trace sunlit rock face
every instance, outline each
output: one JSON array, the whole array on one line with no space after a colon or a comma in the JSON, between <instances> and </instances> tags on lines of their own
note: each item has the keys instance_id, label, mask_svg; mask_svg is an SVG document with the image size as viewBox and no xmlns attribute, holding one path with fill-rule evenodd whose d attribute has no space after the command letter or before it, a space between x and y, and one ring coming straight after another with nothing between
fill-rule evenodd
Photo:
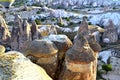
<instances>
[{"instance_id":1,"label":"sunlit rock face","mask_svg":"<svg viewBox=\"0 0 120 80\"><path fill-rule=\"evenodd\" d=\"M108 43L110 43L117 42L118 38L118 35L117 30L114 25L112 21L110 19L109 21L109 25L105 27L105 32L103 34L103 42Z\"/></svg>"},{"instance_id":2,"label":"sunlit rock face","mask_svg":"<svg viewBox=\"0 0 120 80\"><path fill-rule=\"evenodd\" d=\"M59 77L59 80L63 80L74 79L78 80L76 79L81 80L93 80L92 73L91 75L92 69L92 61L96 60L95 59L93 55L94 53L90 47L86 38L85 39L82 35L78 35L77 39L72 47L72 48L69 49L66 53L65 59L65 63L62 69L61 73ZM91 76L88 76L89 75Z\"/></svg>"},{"instance_id":3,"label":"sunlit rock face","mask_svg":"<svg viewBox=\"0 0 120 80\"><path fill-rule=\"evenodd\" d=\"M10 37L11 37L10 33L8 29L8 27L3 17L0 15L0 44L10 44Z\"/></svg>"},{"instance_id":4,"label":"sunlit rock face","mask_svg":"<svg viewBox=\"0 0 120 80\"><path fill-rule=\"evenodd\" d=\"M0 54L3 54L5 51L5 47L1 45L0 46Z\"/></svg>"},{"instance_id":5,"label":"sunlit rock face","mask_svg":"<svg viewBox=\"0 0 120 80\"><path fill-rule=\"evenodd\" d=\"M43 39L48 40L49 40L53 42L56 46L58 49L58 59L60 59L60 60L64 58L65 56L66 51L72 46L72 42L66 35L60 34L58 35L52 34L48 36Z\"/></svg>"},{"instance_id":6,"label":"sunlit rock face","mask_svg":"<svg viewBox=\"0 0 120 80\"><path fill-rule=\"evenodd\" d=\"M38 25L39 32L41 33L41 36L49 36L51 34L57 34L57 31L54 25Z\"/></svg>"},{"instance_id":7,"label":"sunlit rock face","mask_svg":"<svg viewBox=\"0 0 120 80\"><path fill-rule=\"evenodd\" d=\"M58 61L57 58L57 54L58 50L55 44L49 40L34 40L28 44L26 49L24 53L27 57L28 56L33 57L30 59L34 62L35 59L35 63L39 65L44 68L49 75L53 78L54 78L56 70L57 70Z\"/></svg>"},{"instance_id":8,"label":"sunlit rock face","mask_svg":"<svg viewBox=\"0 0 120 80\"><path fill-rule=\"evenodd\" d=\"M43 68L42 68L39 66L38 66L30 61L29 59L23 56L23 54L15 51L11 51L9 52L8 52L2 55L0 55L0 80L34 80L32 79L37 80L52 80L46 73Z\"/></svg>"}]
</instances>

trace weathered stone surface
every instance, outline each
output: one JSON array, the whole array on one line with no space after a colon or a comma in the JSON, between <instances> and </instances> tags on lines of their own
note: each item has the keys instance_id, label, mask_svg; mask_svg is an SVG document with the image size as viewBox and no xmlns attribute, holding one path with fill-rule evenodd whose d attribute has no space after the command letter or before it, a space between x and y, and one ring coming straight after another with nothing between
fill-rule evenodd
<instances>
[{"instance_id":1,"label":"weathered stone surface","mask_svg":"<svg viewBox=\"0 0 120 80\"><path fill-rule=\"evenodd\" d=\"M40 32L42 36L47 36L51 34L57 34L57 31L55 27L53 26L55 25L38 25L39 29Z\"/></svg>"},{"instance_id":2,"label":"weathered stone surface","mask_svg":"<svg viewBox=\"0 0 120 80\"><path fill-rule=\"evenodd\" d=\"M53 78L55 77L55 73L57 69L58 60L57 59L57 54L58 50L54 43L48 40L35 40L33 41L29 44L28 45L26 49L24 54L27 56L32 56L34 61L35 60L37 61L35 63L43 67L49 75Z\"/></svg>"},{"instance_id":3,"label":"weathered stone surface","mask_svg":"<svg viewBox=\"0 0 120 80\"><path fill-rule=\"evenodd\" d=\"M31 31L29 23L28 24L27 19L24 19L22 23L22 27L21 25L22 29L22 33L20 34L19 41L19 51L22 51L27 47L25 46L26 42L31 41Z\"/></svg>"},{"instance_id":4,"label":"weathered stone surface","mask_svg":"<svg viewBox=\"0 0 120 80\"><path fill-rule=\"evenodd\" d=\"M24 54L27 56L32 55L30 56L40 57L38 58L43 57L47 57L57 54L58 50L54 43L48 40L35 40L33 41L27 45L27 47Z\"/></svg>"},{"instance_id":5,"label":"weathered stone surface","mask_svg":"<svg viewBox=\"0 0 120 80\"><path fill-rule=\"evenodd\" d=\"M105 27L105 32L103 34L103 42L108 43L112 43L118 41L118 35L117 30L114 25L112 21L110 19L109 21L109 25Z\"/></svg>"},{"instance_id":6,"label":"weathered stone surface","mask_svg":"<svg viewBox=\"0 0 120 80\"><path fill-rule=\"evenodd\" d=\"M57 71L58 65L57 55L56 55L49 57L45 58L43 57L42 59L42 57L37 60L36 64L40 65L41 67L45 69L48 75L54 79Z\"/></svg>"},{"instance_id":7,"label":"weathered stone surface","mask_svg":"<svg viewBox=\"0 0 120 80\"><path fill-rule=\"evenodd\" d=\"M101 48L100 44L96 41L94 36L92 35L91 34L89 41L88 41L90 46L94 52L98 52L102 49Z\"/></svg>"},{"instance_id":8,"label":"weathered stone surface","mask_svg":"<svg viewBox=\"0 0 120 80\"><path fill-rule=\"evenodd\" d=\"M50 36L43 38L46 39L51 40L56 46L58 49L58 58L61 59L65 56L66 51L72 46L72 43L70 39L65 35L60 34L58 35L50 34L52 35L48 35Z\"/></svg>"},{"instance_id":9,"label":"weathered stone surface","mask_svg":"<svg viewBox=\"0 0 120 80\"><path fill-rule=\"evenodd\" d=\"M10 42L10 37L11 37L10 33L8 29L8 27L3 17L0 15L0 40L1 44L8 44L9 46Z\"/></svg>"},{"instance_id":10,"label":"weathered stone surface","mask_svg":"<svg viewBox=\"0 0 120 80\"><path fill-rule=\"evenodd\" d=\"M85 17L83 17L83 21L81 23L77 34L79 35L80 34L86 37L86 38L90 37L88 36L89 34L89 30L87 21Z\"/></svg>"},{"instance_id":11,"label":"weathered stone surface","mask_svg":"<svg viewBox=\"0 0 120 80\"><path fill-rule=\"evenodd\" d=\"M11 49L14 50L19 50L20 46L21 46L20 41L22 41L21 37L22 39L22 20L20 16L16 14L15 13L14 24L14 25L12 29L11 38Z\"/></svg>"},{"instance_id":12,"label":"weathered stone surface","mask_svg":"<svg viewBox=\"0 0 120 80\"><path fill-rule=\"evenodd\" d=\"M1 62L0 67L0 79L3 80L10 80L8 79L13 80L34 80L32 79L37 80L52 80L46 73L42 67L41 69L41 67L34 64L28 59L22 55L23 54L15 51L10 51L3 55L0 55L0 64Z\"/></svg>"},{"instance_id":13,"label":"weathered stone surface","mask_svg":"<svg viewBox=\"0 0 120 80\"><path fill-rule=\"evenodd\" d=\"M5 51L5 47L1 45L0 46L0 54L3 54Z\"/></svg>"},{"instance_id":14,"label":"weathered stone surface","mask_svg":"<svg viewBox=\"0 0 120 80\"><path fill-rule=\"evenodd\" d=\"M36 21L32 21L31 32L31 34L32 40L39 39L42 37L42 36L40 32L36 23L34 22Z\"/></svg>"},{"instance_id":15,"label":"weathered stone surface","mask_svg":"<svg viewBox=\"0 0 120 80\"><path fill-rule=\"evenodd\" d=\"M65 67L67 68L63 69L62 70L62 71L59 77L62 77L61 80L67 80L71 78L71 80L77 79L80 80L93 80L93 74L91 74L93 69L92 68L92 62L95 60L94 53L90 47L88 43L87 39L79 34L77 37L77 39L75 41L74 45L66 52L65 61ZM69 73L68 74L69 70L71 73ZM68 77L71 75L71 77L70 78ZM76 74L74 75L73 75L70 74L73 73L71 74Z\"/></svg>"},{"instance_id":16,"label":"weathered stone surface","mask_svg":"<svg viewBox=\"0 0 120 80\"><path fill-rule=\"evenodd\" d=\"M92 74L88 72L84 73L77 72L73 72L69 70L65 67L63 68L58 80L93 80L92 76L89 76Z\"/></svg>"},{"instance_id":17,"label":"weathered stone surface","mask_svg":"<svg viewBox=\"0 0 120 80\"><path fill-rule=\"evenodd\" d=\"M20 34L19 36L20 32L20 28L13 27L12 29L11 38L11 44L10 42L11 46L11 49L14 50L18 50L19 48L19 40Z\"/></svg>"}]
</instances>

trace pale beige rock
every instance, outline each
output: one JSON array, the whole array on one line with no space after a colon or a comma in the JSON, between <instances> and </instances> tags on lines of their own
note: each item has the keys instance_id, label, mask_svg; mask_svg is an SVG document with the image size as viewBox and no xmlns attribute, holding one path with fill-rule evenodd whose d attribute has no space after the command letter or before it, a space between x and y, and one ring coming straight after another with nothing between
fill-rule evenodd
<instances>
[{"instance_id":1,"label":"pale beige rock","mask_svg":"<svg viewBox=\"0 0 120 80\"><path fill-rule=\"evenodd\" d=\"M24 53L26 56L31 56L34 58L32 59L31 57L31 60L36 61L35 63L39 65L45 69L49 76L50 75L53 79L55 77L55 73L57 69L58 62L57 58L57 54L58 50L54 43L48 40L35 40L33 41L29 44L28 45Z\"/></svg>"},{"instance_id":2,"label":"pale beige rock","mask_svg":"<svg viewBox=\"0 0 120 80\"><path fill-rule=\"evenodd\" d=\"M2 44L8 44L9 46L10 42L10 37L11 37L10 33L8 29L8 27L3 17L0 15L0 40Z\"/></svg>"},{"instance_id":3,"label":"pale beige rock","mask_svg":"<svg viewBox=\"0 0 120 80\"><path fill-rule=\"evenodd\" d=\"M34 64L28 59L22 55L23 54L15 51L10 51L3 55L0 55L0 64L1 62L0 67L0 71L1 69L0 75L0 79L3 80L10 80L8 79L13 80L34 80L32 79L37 80L52 80L46 73L44 69L39 66L38 66L35 64Z\"/></svg>"},{"instance_id":4,"label":"pale beige rock","mask_svg":"<svg viewBox=\"0 0 120 80\"><path fill-rule=\"evenodd\" d=\"M0 54L3 54L5 51L5 47L1 45L0 46Z\"/></svg>"}]
</instances>

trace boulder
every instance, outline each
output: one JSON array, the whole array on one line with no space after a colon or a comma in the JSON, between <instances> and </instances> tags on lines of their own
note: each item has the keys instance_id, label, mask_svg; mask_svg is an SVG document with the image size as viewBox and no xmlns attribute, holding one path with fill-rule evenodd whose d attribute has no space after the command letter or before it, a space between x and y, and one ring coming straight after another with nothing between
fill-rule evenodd
<instances>
[{"instance_id":1,"label":"boulder","mask_svg":"<svg viewBox=\"0 0 120 80\"><path fill-rule=\"evenodd\" d=\"M22 55L24 54L15 51L11 51L9 52L8 52L2 55L0 55L0 80L34 80L32 79L37 80L52 80L46 73L44 69L37 65L33 63L27 58Z\"/></svg>"},{"instance_id":2,"label":"boulder","mask_svg":"<svg viewBox=\"0 0 120 80\"><path fill-rule=\"evenodd\" d=\"M49 75L53 78L54 78L56 70L57 70L57 63L58 65L57 54L58 50L54 43L48 40L35 40L31 42L30 42L27 47L24 53L26 56L32 56L35 60L36 58L36 62L34 62L44 68Z\"/></svg>"},{"instance_id":3,"label":"boulder","mask_svg":"<svg viewBox=\"0 0 120 80\"><path fill-rule=\"evenodd\" d=\"M72 41L65 35L60 34L58 35L50 34L52 35L48 35L50 36L43 38L46 39L47 39L51 41L55 44L58 49L58 58L61 59L65 56L66 51L72 46Z\"/></svg>"},{"instance_id":4,"label":"boulder","mask_svg":"<svg viewBox=\"0 0 120 80\"><path fill-rule=\"evenodd\" d=\"M24 53L26 56L30 56L29 55L40 58L43 57L47 57L52 56L57 54L58 50L54 43L48 40L34 40L32 41L28 44L26 49Z\"/></svg>"}]
</instances>

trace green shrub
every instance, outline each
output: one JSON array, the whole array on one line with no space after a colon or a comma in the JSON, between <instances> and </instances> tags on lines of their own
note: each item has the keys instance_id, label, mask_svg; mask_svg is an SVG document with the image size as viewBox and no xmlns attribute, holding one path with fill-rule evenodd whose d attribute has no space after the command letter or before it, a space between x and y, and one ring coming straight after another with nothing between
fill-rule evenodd
<instances>
[{"instance_id":1,"label":"green shrub","mask_svg":"<svg viewBox=\"0 0 120 80\"><path fill-rule=\"evenodd\" d=\"M42 12L40 11L35 12L38 14L39 14Z\"/></svg>"},{"instance_id":2,"label":"green shrub","mask_svg":"<svg viewBox=\"0 0 120 80\"><path fill-rule=\"evenodd\" d=\"M55 21L57 19L53 18L52 17L52 21Z\"/></svg>"},{"instance_id":3,"label":"green shrub","mask_svg":"<svg viewBox=\"0 0 120 80\"><path fill-rule=\"evenodd\" d=\"M90 22L88 22L88 25L92 25L92 23Z\"/></svg>"},{"instance_id":4,"label":"green shrub","mask_svg":"<svg viewBox=\"0 0 120 80\"><path fill-rule=\"evenodd\" d=\"M62 22L58 22L57 24L58 26L63 27L64 25Z\"/></svg>"},{"instance_id":5,"label":"green shrub","mask_svg":"<svg viewBox=\"0 0 120 80\"><path fill-rule=\"evenodd\" d=\"M66 20L69 21L70 21L70 18L69 17L65 17Z\"/></svg>"},{"instance_id":6,"label":"green shrub","mask_svg":"<svg viewBox=\"0 0 120 80\"><path fill-rule=\"evenodd\" d=\"M41 22L44 22L45 20L45 18L41 18Z\"/></svg>"},{"instance_id":7,"label":"green shrub","mask_svg":"<svg viewBox=\"0 0 120 80\"><path fill-rule=\"evenodd\" d=\"M37 25L41 25L42 24L40 20L38 19L35 20L35 21Z\"/></svg>"},{"instance_id":8,"label":"green shrub","mask_svg":"<svg viewBox=\"0 0 120 80\"><path fill-rule=\"evenodd\" d=\"M102 69L108 72L108 71L112 71L112 65L110 64L103 64L102 67Z\"/></svg>"},{"instance_id":9,"label":"green shrub","mask_svg":"<svg viewBox=\"0 0 120 80\"><path fill-rule=\"evenodd\" d=\"M118 9L115 7L113 7L113 9Z\"/></svg>"}]
</instances>

